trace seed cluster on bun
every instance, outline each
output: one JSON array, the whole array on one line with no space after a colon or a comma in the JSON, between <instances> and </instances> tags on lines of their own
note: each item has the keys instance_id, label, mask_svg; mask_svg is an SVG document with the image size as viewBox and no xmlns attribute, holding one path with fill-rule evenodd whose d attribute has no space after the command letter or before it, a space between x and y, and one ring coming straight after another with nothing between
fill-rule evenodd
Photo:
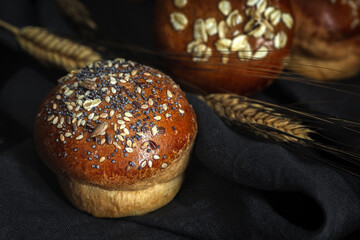
<instances>
[{"instance_id":1,"label":"seed cluster on bun","mask_svg":"<svg viewBox=\"0 0 360 240\"><path fill-rule=\"evenodd\" d=\"M168 68L176 75L188 81L209 92L218 92L229 91L242 94L248 94L259 90L271 82L282 70L284 57L288 55L291 45L294 28L294 21L290 1L268 0L217 0L203 1L167 0L158 2L155 8L154 29L154 39L155 45L166 53L164 57L177 62Z\"/></svg>"},{"instance_id":2,"label":"seed cluster on bun","mask_svg":"<svg viewBox=\"0 0 360 240\"><path fill-rule=\"evenodd\" d=\"M35 140L39 153L46 164L56 173L67 196L77 207L96 216L115 217L121 216L143 214L145 211L132 213L114 203L99 211L100 206L93 206L89 202L99 205L106 205L99 194L93 193L105 191L112 194L117 191L133 194L137 191L145 193L134 198L143 199L147 189L153 189L157 185L171 184L172 180L176 182L172 193L165 196L166 202L170 201L178 190L180 184L179 177L183 175L195 137L197 129L195 114L191 106L187 101L185 95L174 81L168 76L153 68L122 59L111 61L95 62L82 69L76 70L61 78L58 85L51 91L42 104L36 118L35 129ZM131 202L138 200L125 197L131 205L126 207L132 209ZM109 197L108 201L116 202L113 197ZM84 191L83 196L75 191ZM161 195L152 197L156 200Z\"/></svg>"}]
</instances>

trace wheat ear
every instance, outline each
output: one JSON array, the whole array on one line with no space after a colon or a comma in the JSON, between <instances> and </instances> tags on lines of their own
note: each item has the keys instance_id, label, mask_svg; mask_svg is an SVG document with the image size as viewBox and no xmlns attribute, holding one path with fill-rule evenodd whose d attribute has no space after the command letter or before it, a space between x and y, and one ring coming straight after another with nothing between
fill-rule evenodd
<instances>
[{"instance_id":1,"label":"wheat ear","mask_svg":"<svg viewBox=\"0 0 360 240\"><path fill-rule=\"evenodd\" d=\"M58 0L56 1L61 10L72 20L76 23L80 25L84 25L93 30L95 30L97 27L96 23L91 19L90 13L83 3L81 1L77 0Z\"/></svg>"},{"instance_id":2,"label":"wheat ear","mask_svg":"<svg viewBox=\"0 0 360 240\"><path fill-rule=\"evenodd\" d=\"M100 55L89 47L76 43L66 38L60 37L41 27L29 26L21 28L20 29L0 19L0 26L12 32L13 33L22 49L37 59L45 64L51 64L67 71L83 67L88 64L102 59Z\"/></svg>"},{"instance_id":3,"label":"wheat ear","mask_svg":"<svg viewBox=\"0 0 360 240\"><path fill-rule=\"evenodd\" d=\"M248 128L255 134L266 138L281 142L294 142L304 144L312 140L309 134L314 132L299 121L278 112L274 109L262 104L259 102L255 103L250 101L249 98L233 94L211 94L201 97L220 117L233 124Z\"/></svg>"}]
</instances>

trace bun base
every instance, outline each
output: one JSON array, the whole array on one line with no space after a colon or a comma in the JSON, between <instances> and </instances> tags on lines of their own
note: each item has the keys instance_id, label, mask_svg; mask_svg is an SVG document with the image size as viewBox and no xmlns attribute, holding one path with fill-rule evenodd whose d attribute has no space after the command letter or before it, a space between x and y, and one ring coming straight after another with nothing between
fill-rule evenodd
<instances>
[{"instance_id":1,"label":"bun base","mask_svg":"<svg viewBox=\"0 0 360 240\"><path fill-rule=\"evenodd\" d=\"M298 73L311 79L322 81L332 80L336 80L351 77L359 73L360 56L355 54L349 54L341 58L328 59L324 59L318 58L299 52L295 51L291 56L291 60L286 67L291 70Z\"/></svg>"},{"instance_id":2,"label":"bun base","mask_svg":"<svg viewBox=\"0 0 360 240\"><path fill-rule=\"evenodd\" d=\"M62 176L58 176L58 180L61 187L66 196L73 205L80 210L88 213L96 217L103 217L114 218L130 216L142 215L153 211L167 204L175 197L181 186L185 174L182 174L167 182L157 184L142 190L109 190L92 185L90 185L74 181Z\"/></svg>"}]
</instances>

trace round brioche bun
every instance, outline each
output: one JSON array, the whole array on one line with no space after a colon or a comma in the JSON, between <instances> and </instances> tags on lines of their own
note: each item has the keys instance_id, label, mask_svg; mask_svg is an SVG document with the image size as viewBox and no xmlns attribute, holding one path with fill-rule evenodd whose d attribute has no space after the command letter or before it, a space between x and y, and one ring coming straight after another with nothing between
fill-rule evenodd
<instances>
[{"instance_id":1,"label":"round brioche bun","mask_svg":"<svg viewBox=\"0 0 360 240\"><path fill-rule=\"evenodd\" d=\"M296 23L296 28L294 38L293 49L288 67L289 69L316 80L334 80L353 76L359 72L360 60L360 0L347 1L333 0L302 1L292 0Z\"/></svg>"},{"instance_id":2,"label":"round brioche bun","mask_svg":"<svg viewBox=\"0 0 360 240\"><path fill-rule=\"evenodd\" d=\"M282 71L285 57L289 55L292 42L294 27L294 21L291 6L289 0L218 0L199 1L175 0L158 0L155 7L153 30L154 46L161 52L168 71L172 74L190 85L209 93L228 92L247 95L259 91L270 84Z\"/></svg>"},{"instance_id":3,"label":"round brioche bun","mask_svg":"<svg viewBox=\"0 0 360 240\"><path fill-rule=\"evenodd\" d=\"M34 135L36 146L41 158L56 175L66 196L74 206L97 217L119 217L141 215L156 210L172 200L180 188L197 131L196 117L191 105L187 101L185 95L169 76L153 68L122 59L111 61L96 62L81 69L74 71L59 79L59 83L49 94L41 105L36 117Z\"/></svg>"}]
</instances>

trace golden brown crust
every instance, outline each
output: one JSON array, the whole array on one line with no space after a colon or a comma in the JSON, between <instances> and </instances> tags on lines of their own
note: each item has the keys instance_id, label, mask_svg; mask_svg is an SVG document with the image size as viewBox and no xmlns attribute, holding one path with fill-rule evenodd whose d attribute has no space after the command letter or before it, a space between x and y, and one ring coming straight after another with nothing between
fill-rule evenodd
<instances>
[{"instance_id":1,"label":"golden brown crust","mask_svg":"<svg viewBox=\"0 0 360 240\"><path fill-rule=\"evenodd\" d=\"M65 194L72 204L79 209L88 213L96 217L105 217L114 218L139 215L142 215L155 210L165 205L173 199L180 188L183 178L183 173L170 181L158 183L146 189L133 191L119 190L108 190L95 186L85 184L70 180L62 176L58 176L59 183Z\"/></svg>"},{"instance_id":2,"label":"golden brown crust","mask_svg":"<svg viewBox=\"0 0 360 240\"><path fill-rule=\"evenodd\" d=\"M292 0L296 22L297 22L293 46L289 68L295 71L314 79L323 80L337 79L351 76L355 74L359 71L358 65L360 61L360 0L350 1L332 1L328 0L310 1L300 1Z\"/></svg>"},{"instance_id":3,"label":"golden brown crust","mask_svg":"<svg viewBox=\"0 0 360 240\"><path fill-rule=\"evenodd\" d=\"M184 155L188 155L194 141L197 129L195 114L180 88L167 76L158 70L122 59L112 61L98 62L80 70L74 71L61 79L59 84L51 91L42 104L36 118L34 135L37 148L44 162L56 173L77 182L96 186L107 189L144 189L155 183L169 181L183 172L186 166L187 161L180 161Z\"/></svg>"},{"instance_id":4,"label":"golden brown crust","mask_svg":"<svg viewBox=\"0 0 360 240\"><path fill-rule=\"evenodd\" d=\"M157 48L165 52L166 61L171 60L171 64L166 65L172 74L208 92L234 92L240 94L247 94L258 91L268 85L281 71L283 67L283 58L288 55L291 45L294 26L290 1L266 0L252 1L248 0L228 1L215 0L207 1L189 1L159 0L156 5L153 30L154 36L154 42ZM196 35L203 22L206 29L206 33ZM216 22L213 34L210 25L211 19ZM242 38L246 41L236 46L236 39ZM188 2L182 7L176 6L176 2ZM180 24L186 17L187 23ZM223 25L227 30L222 34ZM273 45L277 38L277 48ZM220 48L223 42L227 47ZM279 47L279 39L283 40Z\"/></svg>"}]
</instances>

